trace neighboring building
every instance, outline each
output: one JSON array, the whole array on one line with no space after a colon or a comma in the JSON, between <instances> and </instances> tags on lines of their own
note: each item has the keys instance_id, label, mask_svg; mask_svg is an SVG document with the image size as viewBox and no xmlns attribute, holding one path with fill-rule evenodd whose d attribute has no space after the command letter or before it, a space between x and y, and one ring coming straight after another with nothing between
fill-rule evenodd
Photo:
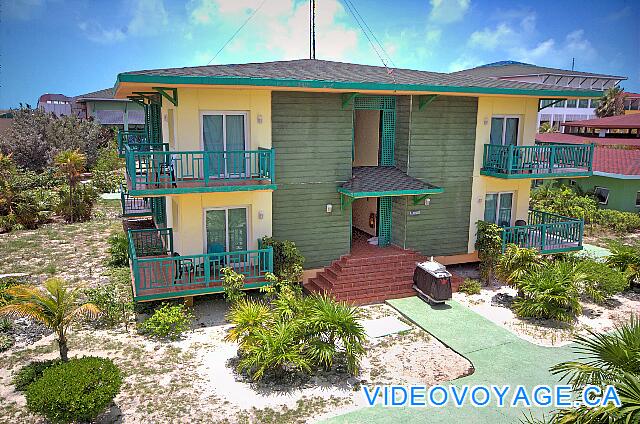
<instances>
[{"instance_id":1,"label":"neighboring building","mask_svg":"<svg viewBox=\"0 0 640 424\"><path fill-rule=\"evenodd\" d=\"M543 67L520 62L507 61L493 63L461 71L453 74L472 76L488 77L505 81L534 82L539 84L571 88L583 88L603 90L616 86L626 77ZM548 123L557 130L561 130L561 123L595 118L595 109L598 104L598 99L584 99L544 99L541 103L537 123L538 129L542 123Z\"/></svg>"},{"instance_id":2,"label":"neighboring building","mask_svg":"<svg viewBox=\"0 0 640 424\"><path fill-rule=\"evenodd\" d=\"M564 132L573 134L577 133L581 134L596 135L600 137L640 137L640 114L623 115L568 122L562 124L564 128Z\"/></svg>"},{"instance_id":3,"label":"neighboring building","mask_svg":"<svg viewBox=\"0 0 640 424\"><path fill-rule=\"evenodd\" d=\"M640 113L640 94L636 93L632 93L626 92L625 97L624 106L625 114L635 114Z\"/></svg>"},{"instance_id":4,"label":"neighboring building","mask_svg":"<svg viewBox=\"0 0 640 424\"><path fill-rule=\"evenodd\" d=\"M73 99L62 94L43 94L38 98L37 108L42 110L48 113L52 113L58 116L67 115L65 116L71 115L72 111L72 105Z\"/></svg>"},{"instance_id":5,"label":"neighboring building","mask_svg":"<svg viewBox=\"0 0 640 424\"><path fill-rule=\"evenodd\" d=\"M142 130L144 127L144 111L143 107L127 99L114 99L114 88L109 88L77 96L74 99L74 113L81 118L92 119L104 125L117 128L124 131L133 130Z\"/></svg>"},{"instance_id":6,"label":"neighboring building","mask_svg":"<svg viewBox=\"0 0 640 424\"><path fill-rule=\"evenodd\" d=\"M640 212L640 139L637 134L640 126L640 115L623 115L615 117L596 119L589 121L568 123L564 125L585 125L581 127L572 126L572 128L581 128L581 134L569 134L553 133L537 134L536 139L537 143L546 145L551 144L578 145L595 144L593 163L593 176L581 179L562 180L578 187L585 192L592 192L597 196L600 207L610 209L632 212ZM636 125L633 134L615 133L609 133L599 136L599 129L603 127L628 132L631 125ZM584 128L596 130L594 132L586 132ZM631 118L639 118L634 120L635 124L631 124Z\"/></svg>"},{"instance_id":7,"label":"neighboring building","mask_svg":"<svg viewBox=\"0 0 640 424\"><path fill-rule=\"evenodd\" d=\"M273 269L273 251L258 240L265 236L294 241L305 257L305 288L310 291L330 291L339 299L361 303L412 295L412 274L416 261L432 255L447 264L475 261L476 222L483 219L504 226L503 242L532 247L547 253L582 249L582 220L528 210L531 179L591 176L592 145L534 146L540 99L588 99L602 94L598 91L525 82L314 60L291 61L151 70L118 74L114 98L130 98L145 107L146 130L132 142L122 138L127 174L127 191L122 196L124 217L152 214L153 221L127 221L135 300L140 301L221 292L221 268L227 265L244 274L247 289L265 285L264 273Z\"/></svg>"}]
</instances>

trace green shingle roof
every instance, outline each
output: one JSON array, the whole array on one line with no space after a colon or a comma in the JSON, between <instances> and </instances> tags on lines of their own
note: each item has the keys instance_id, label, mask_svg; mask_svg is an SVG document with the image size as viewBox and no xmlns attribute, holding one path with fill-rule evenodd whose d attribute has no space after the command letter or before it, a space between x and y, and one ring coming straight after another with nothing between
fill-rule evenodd
<instances>
[{"instance_id":1,"label":"green shingle roof","mask_svg":"<svg viewBox=\"0 0 640 424\"><path fill-rule=\"evenodd\" d=\"M388 196L417 195L443 192L441 188L435 186L410 176L393 166L366 166L364 167L353 167L352 172L352 178L338 188L339 192L351 197L371 197Z\"/></svg>"}]
</instances>

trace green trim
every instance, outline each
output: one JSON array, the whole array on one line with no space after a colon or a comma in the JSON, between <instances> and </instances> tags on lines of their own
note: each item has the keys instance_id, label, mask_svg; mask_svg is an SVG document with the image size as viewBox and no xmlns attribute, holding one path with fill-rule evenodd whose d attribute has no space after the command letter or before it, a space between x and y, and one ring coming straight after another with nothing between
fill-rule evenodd
<instances>
[{"instance_id":1,"label":"green trim","mask_svg":"<svg viewBox=\"0 0 640 424\"><path fill-rule=\"evenodd\" d=\"M208 294L220 293L224 292L224 288L220 286L212 287L200 289L196 289L176 291L172 291L164 293L160 293L149 295L136 296L134 292L134 300L139 302L155 300L176 298ZM270 283L266 282L262 282L245 284L242 290L255 289L268 285Z\"/></svg>"},{"instance_id":2,"label":"green trim","mask_svg":"<svg viewBox=\"0 0 640 424\"><path fill-rule=\"evenodd\" d=\"M510 174L480 169L480 173L481 175L504 179L540 179L553 178L576 177L574 178L589 177L593 175L592 171L563 172L555 173L537 173L539 174L532 173Z\"/></svg>"},{"instance_id":3,"label":"green trim","mask_svg":"<svg viewBox=\"0 0 640 424\"><path fill-rule=\"evenodd\" d=\"M419 105L418 110L421 111L438 97L438 95L428 95L426 96L419 96Z\"/></svg>"},{"instance_id":4,"label":"green trim","mask_svg":"<svg viewBox=\"0 0 640 424\"><path fill-rule=\"evenodd\" d=\"M178 105L178 92L177 88L155 87L151 87L159 93L169 101L175 106L177 107ZM172 92L172 96L167 93L167 90L169 90Z\"/></svg>"},{"instance_id":5,"label":"green trim","mask_svg":"<svg viewBox=\"0 0 640 424\"><path fill-rule=\"evenodd\" d=\"M568 99L557 99L551 103L543 107L540 107L541 102L544 100L555 100L553 99L539 99L538 108L538 112L542 110L552 106Z\"/></svg>"},{"instance_id":6,"label":"green trim","mask_svg":"<svg viewBox=\"0 0 640 424\"><path fill-rule=\"evenodd\" d=\"M355 92L352 93L343 93L342 98L342 109L344 110L348 108L349 104L353 104L353 102L354 98L359 94Z\"/></svg>"},{"instance_id":7,"label":"green trim","mask_svg":"<svg viewBox=\"0 0 640 424\"><path fill-rule=\"evenodd\" d=\"M201 193L214 192L227 192L250 191L260 191L277 190L277 184L267 184L265 185L249 185L229 186L231 185L217 186L187 187L156 189L130 190L128 194L132 196L160 196L174 194Z\"/></svg>"},{"instance_id":8,"label":"green trim","mask_svg":"<svg viewBox=\"0 0 640 424\"><path fill-rule=\"evenodd\" d=\"M480 87L414 84L373 83L369 82L351 82L312 80L260 78L248 77L193 76L165 76L130 74L122 73L117 75L116 88L122 83L128 83L191 84L214 85L269 86L277 87L335 89L352 90L415 91L445 93L466 93L541 96L568 97L582 97L589 98L601 96L603 91L587 90L548 90L522 89L495 87Z\"/></svg>"},{"instance_id":9,"label":"green trim","mask_svg":"<svg viewBox=\"0 0 640 424\"><path fill-rule=\"evenodd\" d=\"M421 196L415 196L412 198L412 202L414 206L416 206L423 202L424 202L425 199L428 198L429 194L425 194Z\"/></svg>"},{"instance_id":10,"label":"green trim","mask_svg":"<svg viewBox=\"0 0 640 424\"><path fill-rule=\"evenodd\" d=\"M344 195L352 198L375 197L398 196L408 196L428 194L432 194L441 193L445 190L441 188L426 189L408 190L379 191L381 192L352 192L342 187L338 187L337 191Z\"/></svg>"}]
</instances>

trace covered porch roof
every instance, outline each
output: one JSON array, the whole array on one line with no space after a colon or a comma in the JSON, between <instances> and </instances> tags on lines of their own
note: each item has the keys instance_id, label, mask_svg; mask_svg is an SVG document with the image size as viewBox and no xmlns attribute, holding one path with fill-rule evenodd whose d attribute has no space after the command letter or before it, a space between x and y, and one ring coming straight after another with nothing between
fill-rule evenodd
<instances>
[{"instance_id":1,"label":"covered porch roof","mask_svg":"<svg viewBox=\"0 0 640 424\"><path fill-rule=\"evenodd\" d=\"M343 184L338 188L338 192L351 199L369 197L400 196L421 196L423 199L426 195L440 193L445 191L441 188L410 176L394 166L364 166L362 167L353 167L352 174L352 178Z\"/></svg>"}]
</instances>

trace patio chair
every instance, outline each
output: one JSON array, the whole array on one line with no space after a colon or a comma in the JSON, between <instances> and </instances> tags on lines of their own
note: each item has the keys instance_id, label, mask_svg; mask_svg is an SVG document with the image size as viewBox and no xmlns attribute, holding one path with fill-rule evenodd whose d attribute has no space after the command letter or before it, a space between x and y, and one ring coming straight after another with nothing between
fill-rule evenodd
<instances>
[{"instance_id":1,"label":"patio chair","mask_svg":"<svg viewBox=\"0 0 640 424\"><path fill-rule=\"evenodd\" d=\"M174 260L175 267L174 276L174 285L176 281L182 280L183 276L185 272L189 275L194 273L195 271L193 259L189 258L180 259ZM180 257L180 254L176 252L172 252L172 258L176 258Z\"/></svg>"}]
</instances>

